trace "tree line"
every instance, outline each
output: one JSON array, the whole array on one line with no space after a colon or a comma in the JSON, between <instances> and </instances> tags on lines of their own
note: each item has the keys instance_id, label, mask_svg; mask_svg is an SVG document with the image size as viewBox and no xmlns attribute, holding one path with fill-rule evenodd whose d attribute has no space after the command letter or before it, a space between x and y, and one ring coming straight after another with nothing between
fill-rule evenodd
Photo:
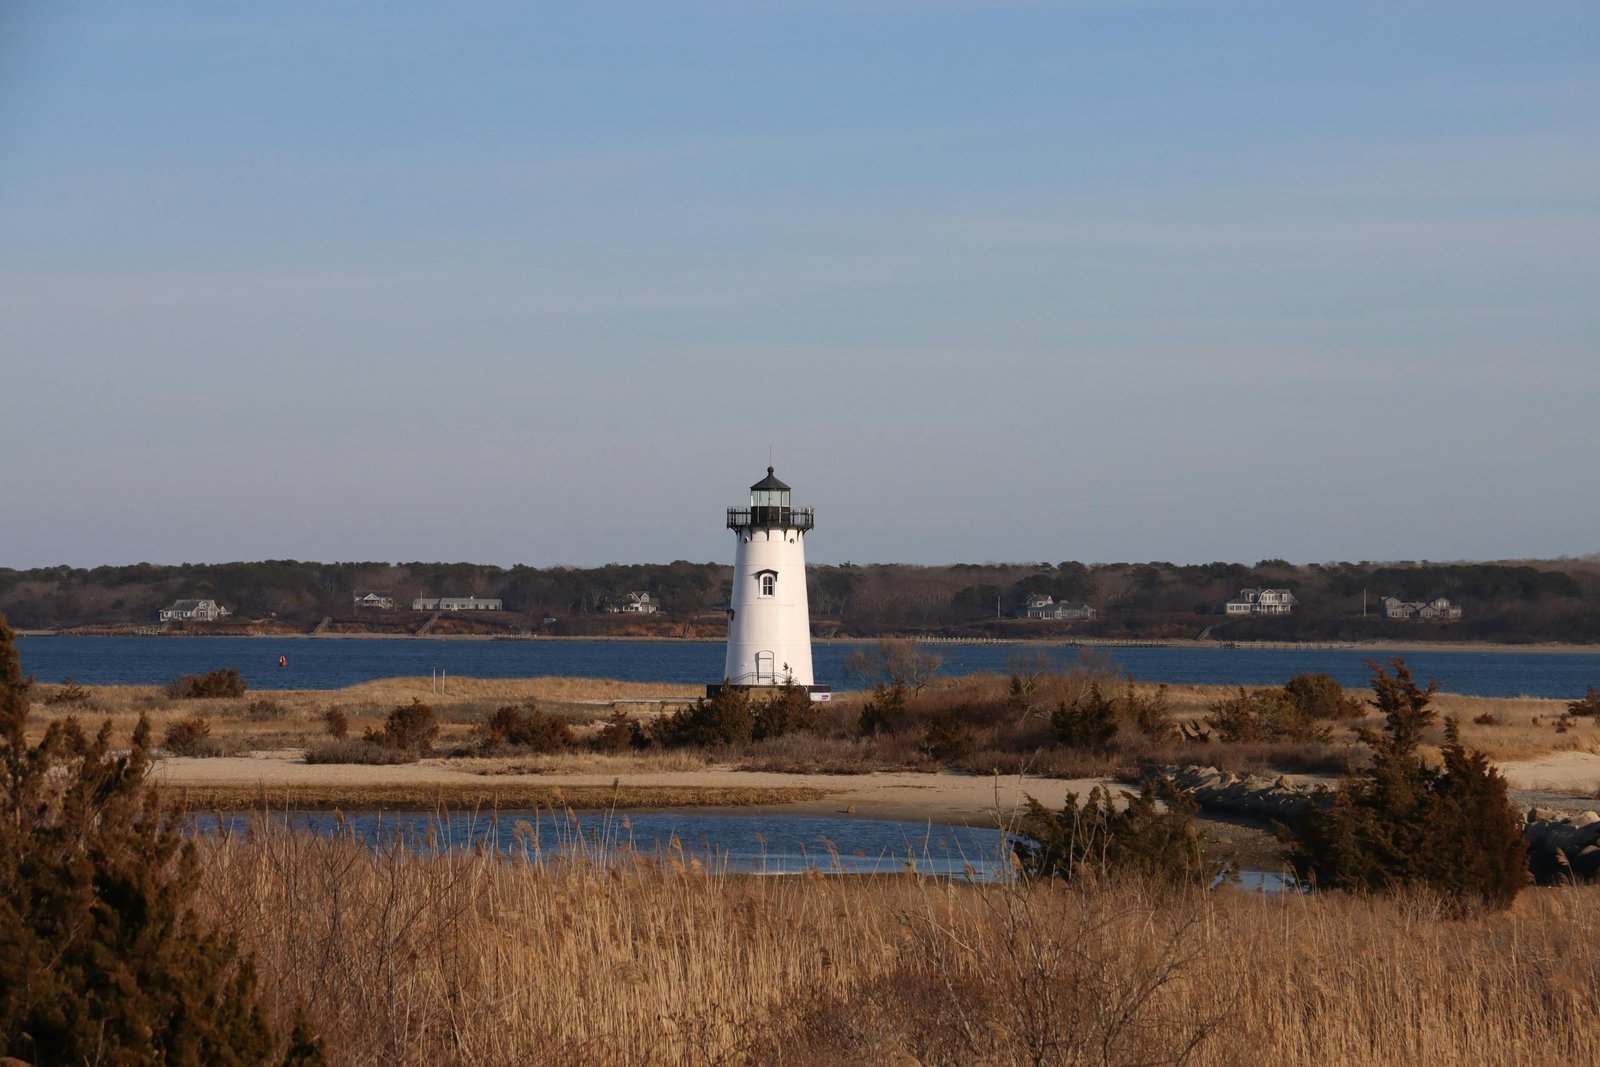
<instances>
[{"instance_id":1,"label":"tree line","mask_svg":"<svg viewBox=\"0 0 1600 1067\"><path fill-rule=\"evenodd\" d=\"M1451 563L1419 562L1334 562L1297 565L1276 558L1247 563L1112 562L966 563L937 566L844 563L812 565L806 572L811 610L821 636L901 634L1191 638L1203 631L1220 640L1354 640L1390 637L1515 641L1600 642L1600 558L1571 560ZM719 563L608 564L600 567L503 567L465 562L332 562L270 560L232 563L0 569L0 610L27 629L153 622L159 609L176 599L210 597L229 607L238 619L267 619L308 625L326 616L351 616L353 592L373 589L391 594L402 611L416 596L461 595L500 598L508 611L536 621L598 615L630 591L649 592L671 619L715 615L730 598L732 567ZM1292 615L1283 617L1222 617L1221 604L1248 586L1290 588L1300 601ZM1414 601L1446 596L1465 609L1460 622L1433 625L1382 618L1379 599L1387 594ZM1024 621L1016 615L1032 595L1092 605L1098 615L1093 621Z\"/></svg>"}]
</instances>

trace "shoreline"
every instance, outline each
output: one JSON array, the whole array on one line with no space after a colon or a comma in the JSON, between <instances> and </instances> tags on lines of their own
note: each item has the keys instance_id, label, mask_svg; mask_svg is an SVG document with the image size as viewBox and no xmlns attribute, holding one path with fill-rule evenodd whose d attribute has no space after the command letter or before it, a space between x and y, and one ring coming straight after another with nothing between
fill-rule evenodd
<instances>
[{"instance_id":1,"label":"shoreline","mask_svg":"<svg viewBox=\"0 0 1600 1067\"><path fill-rule=\"evenodd\" d=\"M1402 652L1520 653L1566 655L1600 655L1600 644L1592 644L1416 641L1332 642L1229 642L1188 639L1092 639L1020 638L1015 639L916 637L891 636L811 639L814 645L859 645L897 638L932 647L986 647L1005 646L1113 651L1120 648L1164 648L1227 651L1338 651L1379 653ZM473 642L585 642L725 645L724 637L689 637L601 635L530 635L350 633L214 634L163 633L77 634L52 630L16 630L19 638L97 638L303 640L375 640Z\"/></svg>"},{"instance_id":2,"label":"shoreline","mask_svg":"<svg viewBox=\"0 0 1600 1067\"><path fill-rule=\"evenodd\" d=\"M428 760L406 765L306 764L298 755L276 754L232 757L163 757L152 761L151 779L165 792L189 797L191 811L259 809L264 803L301 810L434 810L443 807L534 809L555 806L578 810L693 811L722 814L805 815L996 827L1015 817L1031 795L1052 810L1062 807L1068 793L1087 794L1093 787L1130 788L1109 778L1064 779L906 771L849 775L738 770L725 766L676 771L489 774L469 760Z\"/></svg>"}]
</instances>

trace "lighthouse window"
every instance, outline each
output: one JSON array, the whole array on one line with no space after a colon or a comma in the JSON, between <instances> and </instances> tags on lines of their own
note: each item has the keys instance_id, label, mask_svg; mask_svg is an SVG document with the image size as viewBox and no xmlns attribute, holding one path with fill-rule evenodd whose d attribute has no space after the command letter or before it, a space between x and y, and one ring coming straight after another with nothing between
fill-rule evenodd
<instances>
[{"instance_id":1,"label":"lighthouse window","mask_svg":"<svg viewBox=\"0 0 1600 1067\"><path fill-rule=\"evenodd\" d=\"M765 573L760 576L760 584L761 596L766 597L771 597L775 595L775 574L769 573Z\"/></svg>"}]
</instances>

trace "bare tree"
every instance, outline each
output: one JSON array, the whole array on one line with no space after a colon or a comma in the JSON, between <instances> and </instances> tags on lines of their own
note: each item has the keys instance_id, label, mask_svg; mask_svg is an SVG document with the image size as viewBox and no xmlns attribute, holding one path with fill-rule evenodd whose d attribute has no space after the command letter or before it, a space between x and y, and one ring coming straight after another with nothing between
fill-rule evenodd
<instances>
[{"instance_id":1,"label":"bare tree","mask_svg":"<svg viewBox=\"0 0 1600 1067\"><path fill-rule=\"evenodd\" d=\"M873 650L859 649L847 656L843 665L847 676L866 684L885 683L893 687L904 687L916 695L936 676L943 662L943 656L923 648L920 644L905 638L885 638L878 641Z\"/></svg>"}]
</instances>

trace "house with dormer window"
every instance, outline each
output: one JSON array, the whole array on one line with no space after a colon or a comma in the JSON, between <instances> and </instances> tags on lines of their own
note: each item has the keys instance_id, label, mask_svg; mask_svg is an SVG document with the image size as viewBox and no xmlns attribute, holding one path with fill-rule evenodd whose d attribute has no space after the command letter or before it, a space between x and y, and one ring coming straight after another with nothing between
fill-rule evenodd
<instances>
[{"instance_id":1,"label":"house with dormer window","mask_svg":"<svg viewBox=\"0 0 1600 1067\"><path fill-rule=\"evenodd\" d=\"M159 618L161 622L178 621L190 621L213 622L231 615L231 611L210 599L179 599L168 607L159 611Z\"/></svg>"},{"instance_id":2,"label":"house with dormer window","mask_svg":"<svg viewBox=\"0 0 1600 1067\"><path fill-rule=\"evenodd\" d=\"M1040 594L1033 594L1028 597L1018 612L1018 617L1026 618L1059 620L1063 619L1090 620L1095 619L1097 611L1086 603L1056 602L1051 596Z\"/></svg>"},{"instance_id":3,"label":"house with dormer window","mask_svg":"<svg viewBox=\"0 0 1600 1067\"><path fill-rule=\"evenodd\" d=\"M1395 596L1391 595L1381 598L1380 607L1385 616L1392 619L1409 619L1443 621L1456 621L1462 617L1462 608L1442 596L1425 602L1406 602Z\"/></svg>"},{"instance_id":4,"label":"house with dormer window","mask_svg":"<svg viewBox=\"0 0 1600 1067\"><path fill-rule=\"evenodd\" d=\"M1258 588L1242 589L1239 595L1227 601L1224 607L1224 613L1229 615L1280 614L1290 614L1298 601L1289 589Z\"/></svg>"},{"instance_id":5,"label":"house with dormer window","mask_svg":"<svg viewBox=\"0 0 1600 1067\"><path fill-rule=\"evenodd\" d=\"M645 614L654 613L660 610L660 602L647 592L637 591L629 591L621 599L608 601L605 610L611 613L641 613Z\"/></svg>"}]
</instances>

